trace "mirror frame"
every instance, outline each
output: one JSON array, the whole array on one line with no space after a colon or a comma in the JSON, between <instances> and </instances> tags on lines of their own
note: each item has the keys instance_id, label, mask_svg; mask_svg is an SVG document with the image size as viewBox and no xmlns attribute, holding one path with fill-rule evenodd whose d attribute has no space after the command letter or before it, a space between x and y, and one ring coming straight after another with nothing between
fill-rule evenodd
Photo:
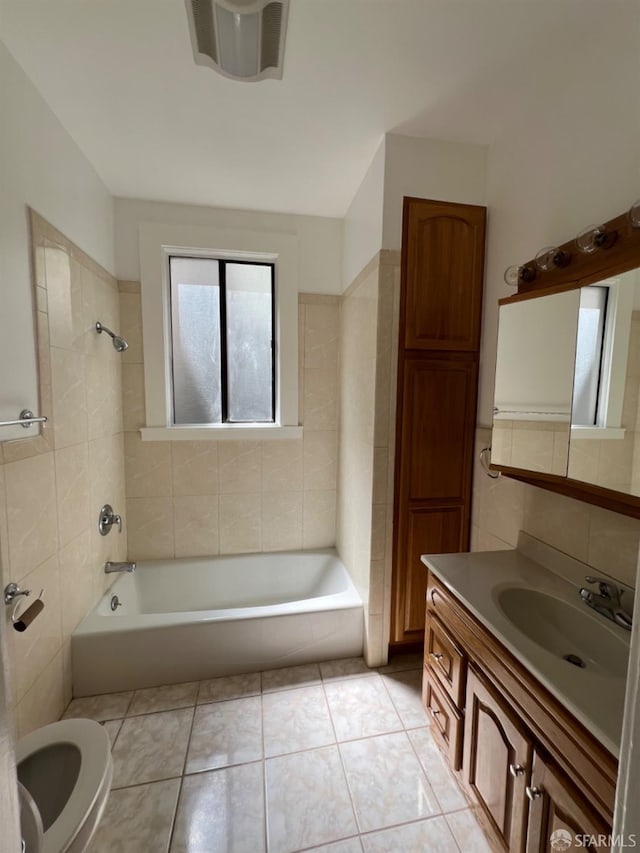
<instances>
[{"instance_id":1,"label":"mirror frame","mask_svg":"<svg viewBox=\"0 0 640 853\"><path fill-rule=\"evenodd\" d=\"M536 278L530 283L519 281L517 294L499 300L499 306L575 289L595 283L603 279L640 267L640 228L633 228L627 211L603 224L607 231L617 233L617 240L608 248L602 248L591 254L584 254L577 249L574 238L557 247L571 256L567 266L544 272L537 271L533 258L525 264L536 269ZM544 474L492 463L489 469L500 472L505 476L616 512L640 519L640 497L554 474Z\"/></svg>"}]
</instances>

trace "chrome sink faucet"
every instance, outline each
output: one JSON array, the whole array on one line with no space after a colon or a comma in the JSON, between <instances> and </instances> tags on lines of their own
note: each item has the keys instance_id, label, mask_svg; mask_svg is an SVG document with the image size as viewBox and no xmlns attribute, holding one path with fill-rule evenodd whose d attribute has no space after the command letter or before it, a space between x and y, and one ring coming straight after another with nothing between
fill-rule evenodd
<instances>
[{"instance_id":1,"label":"chrome sink faucet","mask_svg":"<svg viewBox=\"0 0 640 853\"><path fill-rule=\"evenodd\" d=\"M136 567L135 561L116 562L108 561L105 564L104 569L105 573L124 572L131 572L135 571Z\"/></svg>"},{"instance_id":2,"label":"chrome sink faucet","mask_svg":"<svg viewBox=\"0 0 640 853\"><path fill-rule=\"evenodd\" d=\"M628 630L632 628L632 616L621 607L621 597L624 591L608 580L596 577L586 576L585 581L590 584L598 584L598 593L583 587L579 591L580 597L587 605L602 615Z\"/></svg>"}]
</instances>

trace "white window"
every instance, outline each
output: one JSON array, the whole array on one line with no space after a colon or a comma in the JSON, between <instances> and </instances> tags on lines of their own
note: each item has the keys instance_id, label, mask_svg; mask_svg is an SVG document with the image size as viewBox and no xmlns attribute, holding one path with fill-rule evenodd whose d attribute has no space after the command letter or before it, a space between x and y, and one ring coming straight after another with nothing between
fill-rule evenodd
<instances>
[{"instance_id":1,"label":"white window","mask_svg":"<svg viewBox=\"0 0 640 853\"><path fill-rule=\"evenodd\" d=\"M634 296L633 271L581 288L580 294L573 395L571 435L573 439L601 438L610 439L623 439L625 425L622 421L627 361Z\"/></svg>"},{"instance_id":2,"label":"white window","mask_svg":"<svg viewBox=\"0 0 640 853\"><path fill-rule=\"evenodd\" d=\"M275 413L274 264L251 261L231 261L222 259L170 256L169 263L171 318L172 393L173 424L274 423Z\"/></svg>"},{"instance_id":3,"label":"white window","mask_svg":"<svg viewBox=\"0 0 640 853\"><path fill-rule=\"evenodd\" d=\"M143 440L158 440L301 437L302 429L298 424L298 266L297 237L288 234L225 229L207 226L181 226L144 223L139 226L141 271L146 425L141 431Z\"/></svg>"},{"instance_id":4,"label":"white window","mask_svg":"<svg viewBox=\"0 0 640 853\"><path fill-rule=\"evenodd\" d=\"M581 426L594 426L598 424L598 415L602 419L603 396L600 392L603 386L603 362L605 350L605 340L607 307L609 288L605 286L593 286L581 288L578 321L572 412L572 423Z\"/></svg>"}]
</instances>

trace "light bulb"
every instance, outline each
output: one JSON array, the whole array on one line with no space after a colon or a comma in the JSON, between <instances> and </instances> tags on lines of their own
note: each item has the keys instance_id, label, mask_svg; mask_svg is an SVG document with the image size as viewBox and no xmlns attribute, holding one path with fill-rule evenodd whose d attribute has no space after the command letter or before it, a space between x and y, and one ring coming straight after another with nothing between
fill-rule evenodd
<instances>
[{"instance_id":1,"label":"light bulb","mask_svg":"<svg viewBox=\"0 0 640 853\"><path fill-rule=\"evenodd\" d=\"M608 231L605 226L598 226L592 225L580 232L576 239L576 245L579 250L586 254L591 254L600 249L607 249L614 245L617 239L617 231Z\"/></svg>"},{"instance_id":2,"label":"light bulb","mask_svg":"<svg viewBox=\"0 0 640 853\"><path fill-rule=\"evenodd\" d=\"M545 247L537 253L535 260L536 266L542 271L549 271L554 269L563 267L568 265L571 256L557 247Z\"/></svg>"}]
</instances>

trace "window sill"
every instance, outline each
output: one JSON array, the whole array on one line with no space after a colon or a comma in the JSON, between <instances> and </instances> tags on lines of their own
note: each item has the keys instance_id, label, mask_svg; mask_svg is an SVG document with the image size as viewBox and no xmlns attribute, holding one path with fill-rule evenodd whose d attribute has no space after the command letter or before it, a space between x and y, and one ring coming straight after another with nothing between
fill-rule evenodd
<instances>
[{"instance_id":1,"label":"window sill","mask_svg":"<svg viewBox=\"0 0 640 853\"><path fill-rule=\"evenodd\" d=\"M144 427L139 430L143 441L183 441L256 440L270 440L299 439L303 436L303 426L296 426L237 424L238 425L210 426Z\"/></svg>"},{"instance_id":2,"label":"window sill","mask_svg":"<svg viewBox=\"0 0 640 853\"><path fill-rule=\"evenodd\" d=\"M571 440L578 440L586 439L595 440L620 440L624 438L626 432L625 428L601 427L577 426L571 426Z\"/></svg>"}]
</instances>

